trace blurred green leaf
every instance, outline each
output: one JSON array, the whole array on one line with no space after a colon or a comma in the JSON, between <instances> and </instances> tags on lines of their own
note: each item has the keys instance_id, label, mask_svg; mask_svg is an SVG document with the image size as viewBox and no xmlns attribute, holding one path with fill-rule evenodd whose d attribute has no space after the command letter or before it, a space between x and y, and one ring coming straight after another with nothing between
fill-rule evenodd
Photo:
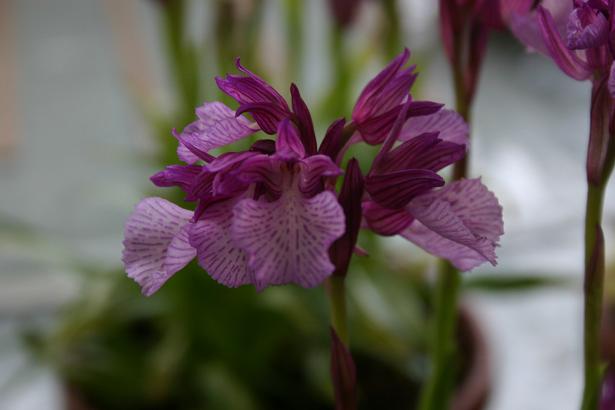
<instances>
[{"instance_id":1,"label":"blurred green leaf","mask_svg":"<svg viewBox=\"0 0 615 410\"><path fill-rule=\"evenodd\" d=\"M476 276L465 279L463 284L464 288L471 291L498 292L514 292L531 291L549 287L564 287L570 285L571 281L565 278L542 275L516 275L511 274L507 275L498 275Z\"/></svg>"}]
</instances>

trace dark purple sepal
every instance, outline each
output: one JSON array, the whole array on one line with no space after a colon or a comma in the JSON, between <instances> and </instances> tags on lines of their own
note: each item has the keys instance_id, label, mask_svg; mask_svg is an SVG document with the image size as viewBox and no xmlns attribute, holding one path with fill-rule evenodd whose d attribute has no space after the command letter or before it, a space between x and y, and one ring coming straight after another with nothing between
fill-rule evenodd
<instances>
[{"instance_id":1,"label":"dark purple sepal","mask_svg":"<svg viewBox=\"0 0 615 410\"><path fill-rule=\"evenodd\" d=\"M198 165L173 165L165 167L165 169L151 176L150 179L155 186L162 187L178 186L186 192L188 192L195 179L202 171L203 167Z\"/></svg>"},{"instance_id":2,"label":"dark purple sepal","mask_svg":"<svg viewBox=\"0 0 615 410\"><path fill-rule=\"evenodd\" d=\"M393 236L398 234L408 227L412 223L414 219L410 213L405 208L397 209L391 209L383 207L372 201L364 201L362 205L363 209L363 217L369 229L378 234L384 236Z\"/></svg>"},{"instance_id":3,"label":"dark purple sepal","mask_svg":"<svg viewBox=\"0 0 615 410\"><path fill-rule=\"evenodd\" d=\"M371 118L364 122L357 124L357 128L365 142L371 145L376 145L380 144L384 141L391 130L404 104L402 104L378 116ZM439 111L445 105L428 101L413 101L408 104L406 116L404 121L409 118L433 114Z\"/></svg>"},{"instance_id":4,"label":"dark purple sepal","mask_svg":"<svg viewBox=\"0 0 615 410\"><path fill-rule=\"evenodd\" d=\"M357 385L356 368L350 352L347 346L342 342L333 328L331 328L331 357L330 368L332 380L334 388L335 406L335 410L356 410L357 406Z\"/></svg>"},{"instance_id":5,"label":"dark purple sepal","mask_svg":"<svg viewBox=\"0 0 615 410\"><path fill-rule=\"evenodd\" d=\"M344 136L345 118L341 118L334 121L328 128L324 138L319 148L319 153L330 157L334 162L338 163L338 157L345 145Z\"/></svg>"},{"instance_id":6,"label":"dark purple sepal","mask_svg":"<svg viewBox=\"0 0 615 410\"><path fill-rule=\"evenodd\" d=\"M277 132L276 147L275 157L286 161L296 161L305 157L306 153L297 128L291 120L287 118L280 122Z\"/></svg>"},{"instance_id":7,"label":"dark purple sepal","mask_svg":"<svg viewBox=\"0 0 615 410\"><path fill-rule=\"evenodd\" d=\"M258 124L262 131L271 135L275 133L280 122L289 115L289 113L276 104L268 102L256 102L252 103L244 103L239 106L235 114L238 116L244 113L250 113Z\"/></svg>"},{"instance_id":8,"label":"dark purple sepal","mask_svg":"<svg viewBox=\"0 0 615 410\"><path fill-rule=\"evenodd\" d=\"M276 104L281 109L288 112L289 108L284 98L270 85L261 78L240 64L240 58L237 58L235 64L238 69L248 76L246 77L228 74L225 78L220 77L216 77L216 82L219 88L228 95L235 99L239 104L251 103L268 102Z\"/></svg>"},{"instance_id":9,"label":"dark purple sepal","mask_svg":"<svg viewBox=\"0 0 615 410\"><path fill-rule=\"evenodd\" d=\"M408 169L399 171L372 175L368 175L365 179L365 187L371 196L373 200L383 207L396 209L401 208L408 204L413 198L427 192L433 188L444 186L444 179L434 172L429 170L419 169Z\"/></svg>"},{"instance_id":10,"label":"dark purple sepal","mask_svg":"<svg viewBox=\"0 0 615 410\"><path fill-rule=\"evenodd\" d=\"M309 109L302 98L296 84L292 84L290 89L292 100L292 108L295 115L298 128L299 128L301 140L305 148L306 155L314 155L317 151L317 143L312 118Z\"/></svg>"},{"instance_id":11,"label":"dark purple sepal","mask_svg":"<svg viewBox=\"0 0 615 410\"><path fill-rule=\"evenodd\" d=\"M300 163L302 170L299 188L303 195L310 198L325 190L325 181L326 177L336 177L341 175L342 171L327 155L317 154L303 159Z\"/></svg>"},{"instance_id":12,"label":"dark purple sepal","mask_svg":"<svg viewBox=\"0 0 615 410\"><path fill-rule=\"evenodd\" d=\"M385 161L382 162L382 171L386 172L411 168L416 169L427 169L436 172L451 164L456 162L463 158L466 154L466 146L442 140L438 138L439 133L435 132L433 133L425 133L409 140L405 142L388 153Z\"/></svg>"},{"instance_id":13,"label":"dark purple sepal","mask_svg":"<svg viewBox=\"0 0 615 410\"><path fill-rule=\"evenodd\" d=\"M352 115L353 120L358 123L362 123L375 115L382 112L377 102L382 102L381 93L394 78L398 75L400 70L406 63L410 57L410 53L408 49L404 49L402 53L393 59L389 65L385 68L368 83L361 93L354 107ZM407 89L406 94L410 91Z\"/></svg>"},{"instance_id":14,"label":"dark purple sepal","mask_svg":"<svg viewBox=\"0 0 615 410\"><path fill-rule=\"evenodd\" d=\"M193 200L211 198L213 195L213 182L216 174L211 172L204 168L194 179L192 183L187 190L187 200Z\"/></svg>"},{"instance_id":15,"label":"dark purple sepal","mask_svg":"<svg viewBox=\"0 0 615 410\"><path fill-rule=\"evenodd\" d=\"M343 236L336 240L329 249L329 254L331 261L335 266L334 275L345 276L357 241L362 219L362 207L361 203L364 191L364 180L357 160L352 158L347 165L344 181L339 195L338 200L344 211L346 228Z\"/></svg>"}]
</instances>

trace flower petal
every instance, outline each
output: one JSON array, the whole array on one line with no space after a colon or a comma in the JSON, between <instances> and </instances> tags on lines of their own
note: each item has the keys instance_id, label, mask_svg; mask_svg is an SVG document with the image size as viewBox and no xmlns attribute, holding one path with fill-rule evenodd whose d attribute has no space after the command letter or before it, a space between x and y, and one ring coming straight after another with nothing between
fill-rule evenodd
<instances>
[{"instance_id":1,"label":"flower petal","mask_svg":"<svg viewBox=\"0 0 615 410\"><path fill-rule=\"evenodd\" d=\"M347 163L346 173L338 199L344 211L345 217L345 231L343 235L333 243L329 250L331 260L335 266L335 270L334 275L345 276L357 241L362 219L362 209L361 202L364 191L364 181L357 160L353 158Z\"/></svg>"},{"instance_id":2,"label":"flower petal","mask_svg":"<svg viewBox=\"0 0 615 410\"><path fill-rule=\"evenodd\" d=\"M345 152L344 147L346 144L344 133L345 121L344 117L336 120L328 127L323 140L319 148L319 153L329 156L335 163L340 163L344 153Z\"/></svg>"},{"instance_id":3,"label":"flower petal","mask_svg":"<svg viewBox=\"0 0 615 410\"><path fill-rule=\"evenodd\" d=\"M181 160L191 164L196 162L196 158L209 160L209 157L203 157L203 153L207 153L211 150L215 148L224 146L253 134L256 130L255 125L245 118L241 116L237 116L234 111L222 103L218 102L206 102L200 107L196 111L198 119L184 128L184 130L176 136L180 142L180 146L184 146L182 149L178 148L178 155ZM190 153L186 153L186 148Z\"/></svg>"},{"instance_id":4,"label":"flower petal","mask_svg":"<svg viewBox=\"0 0 615 410\"><path fill-rule=\"evenodd\" d=\"M240 112L250 112L263 131L272 134L276 132L278 123L290 113L288 105L282 96L271 86L262 79L241 65L240 60L237 58L236 63L237 68L248 76L227 75L225 78L217 77L216 82L219 88L224 92L236 100L240 105Z\"/></svg>"},{"instance_id":5,"label":"flower petal","mask_svg":"<svg viewBox=\"0 0 615 410\"><path fill-rule=\"evenodd\" d=\"M569 18L567 26L567 45L569 49L586 49L600 46L608 41L609 25L608 21L601 12L596 11L585 4L574 9Z\"/></svg>"},{"instance_id":6,"label":"flower petal","mask_svg":"<svg viewBox=\"0 0 615 410\"><path fill-rule=\"evenodd\" d=\"M438 132L438 138L446 141L468 146L469 144L469 126L455 110L443 109L433 114L409 118L404 125L400 134L399 140L406 141L425 133L431 133Z\"/></svg>"},{"instance_id":7,"label":"flower petal","mask_svg":"<svg viewBox=\"0 0 615 410\"><path fill-rule=\"evenodd\" d=\"M156 292L171 276L181 269L195 257L196 251L188 244L188 232L191 227L189 223L192 213L179 207L165 199L152 197L142 200L137 206L126 222L123 242L124 248L122 258L127 274L141 286L144 295L149 296Z\"/></svg>"},{"instance_id":8,"label":"flower petal","mask_svg":"<svg viewBox=\"0 0 615 410\"><path fill-rule=\"evenodd\" d=\"M314 155L317 151L317 143L312 118L309 110L302 98L296 85L292 84L290 89L292 98L292 103L293 111L296 117L301 139L305 148L305 150L308 155Z\"/></svg>"},{"instance_id":9,"label":"flower petal","mask_svg":"<svg viewBox=\"0 0 615 410\"><path fill-rule=\"evenodd\" d=\"M381 172L389 172L397 170L410 169L426 169L436 172L449 165L460 160L465 156L466 152L465 146L450 142L441 140L437 133L426 133L405 142L388 153L380 166Z\"/></svg>"},{"instance_id":10,"label":"flower petal","mask_svg":"<svg viewBox=\"0 0 615 410\"><path fill-rule=\"evenodd\" d=\"M323 181L323 177L334 177L340 175L342 171L328 156L318 154L306 158L301 161L302 170L299 188L302 193L308 197L311 197L323 191L324 187Z\"/></svg>"},{"instance_id":11,"label":"flower petal","mask_svg":"<svg viewBox=\"0 0 615 410\"><path fill-rule=\"evenodd\" d=\"M397 77L402 66L405 65L410 57L410 51L406 48L401 54L396 57L377 75L368 83L361 93L353 110L352 117L355 122L360 123L375 115L377 115L383 112L376 102L381 100L380 97L383 91L391 81ZM407 88L405 94L409 92ZM400 104L401 100L397 103Z\"/></svg>"},{"instance_id":12,"label":"flower petal","mask_svg":"<svg viewBox=\"0 0 615 410\"><path fill-rule=\"evenodd\" d=\"M190 235L190 243L196 250L199 264L215 281L232 288L253 283L253 276L247 265L247 258L245 252L238 247L231 237L231 227L233 220L233 207L237 201L229 200L211 206L206 210L202 219L195 223Z\"/></svg>"},{"instance_id":13,"label":"flower petal","mask_svg":"<svg viewBox=\"0 0 615 410\"><path fill-rule=\"evenodd\" d=\"M188 192L195 179L202 171L203 167L198 165L172 165L166 167L164 170L157 173L150 177L150 179L157 187L164 187L179 186L186 192Z\"/></svg>"},{"instance_id":14,"label":"flower petal","mask_svg":"<svg viewBox=\"0 0 615 410\"><path fill-rule=\"evenodd\" d=\"M285 192L277 201L269 202L244 199L235 206L232 233L234 240L249 255L248 264L255 271L255 285L260 291L268 286L294 283L306 288L317 286L334 271L334 266L329 259L328 250L331 244L344 233L344 213L334 194L327 191L308 199L304 198L296 188Z\"/></svg>"},{"instance_id":15,"label":"flower petal","mask_svg":"<svg viewBox=\"0 0 615 410\"><path fill-rule=\"evenodd\" d=\"M433 188L444 185L444 180L439 175L432 171L421 169L407 169L398 171L372 175L368 175L365 180L365 186L374 201L380 205L387 208L401 208L407 205L409 201Z\"/></svg>"},{"instance_id":16,"label":"flower petal","mask_svg":"<svg viewBox=\"0 0 615 410\"><path fill-rule=\"evenodd\" d=\"M382 114L368 119L356 126L364 141L371 145L381 144L386 138L398 117L403 105L403 104ZM405 116L404 121L409 118L433 114L441 109L443 105L441 104L428 101L413 101L408 103L407 112Z\"/></svg>"},{"instance_id":17,"label":"flower petal","mask_svg":"<svg viewBox=\"0 0 615 410\"><path fill-rule=\"evenodd\" d=\"M448 259L460 270L467 271L487 261L495 265L496 261L495 248L500 237L503 233L502 209L494 195L477 179L457 181L437 191L418 197L409 204L407 208L416 219L401 235L434 255Z\"/></svg>"},{"instance_id":18,"label":"flower petal","mask_svg":"<svg viewBox=\"0 0 615 410\"><path fill-rule=\"evenodd\" d=\"M398 234L405 230L412 223L414 219L406 209L393 209L382 207L373 201L369 200L363 202L362 206L364 218L368 228L378 234L384 236L390 236Z\"/></svg>"},{"instance_id":19,"label":"flower petal","mask_svg":"<svg viewBox=\"0 0 615 410\"><path fill-rule=\"evenodd\" d=\"M301 140L298 129L296 127L287 117L279 124L277 133L275 157L285 161L295 161L305 157L305 148Z\"/></svg>"},{"instance_id":20,"label":"flower petal","mask_svg":"<svg viewBox=\"0 0 615 410\"><path fill-rule=\"evenodd\" d=\"M538 14L539 24L544 41L551 57L564 73L577 80L585 80L591 75L591 71L587 64L578 57L574 51L568 49L564 43L562 38L556 27L555 22L551 14L543 7L538 6Z\"/></svg>"}]
</instances>

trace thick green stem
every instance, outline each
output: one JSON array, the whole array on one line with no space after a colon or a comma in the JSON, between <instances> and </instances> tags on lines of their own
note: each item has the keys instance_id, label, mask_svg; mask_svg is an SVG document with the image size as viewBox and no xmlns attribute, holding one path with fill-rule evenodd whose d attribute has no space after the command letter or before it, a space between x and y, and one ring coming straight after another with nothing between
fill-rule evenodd
<instances>
[{"instance_id":1,"label":"thick green stem","mask_svg":"<svg viewBox=\"0 0 615 410\"><path fill-rule=\"evenodd\" d=\"M603 281L604 251L602 242L598 240L601 230L600 226L602 217L604 194L604 185L597 186L590 183L588 188L585 223L585 235L584 322L584 387L582 405L582 410L598 410L599 394L601 386L602 370L599 339L602 309L603 287Z\"/></svg>"},{"instance_id":2,"label":"thick green stem","mask_svg":"<svg viewBox=\"0 0 615 410\"><path fill-rule=\"evenodd\" d=\"M456 369L456 331L458 298L461 279L458 271L449 262L443 262L443 269L439 273L436 285L434 307L434 324L431 337L431 359L432 367L430 376L424 387L419 408L423 410L445 410L449 408L450 393L454 385Z\"/></svg>"},{"instance_id":3,"label":"thick green stem","mask_svg":"<svg viewBox=\"0 0 615 410\"><path fill-rule=\"evenodd\" d=\"M330 302L331 324L341 341L348 347L349 346L348 327L347 322L346 305L345 277L341 276L331 276L327 281L327 288Z\"/></svg>"}]
</instances>

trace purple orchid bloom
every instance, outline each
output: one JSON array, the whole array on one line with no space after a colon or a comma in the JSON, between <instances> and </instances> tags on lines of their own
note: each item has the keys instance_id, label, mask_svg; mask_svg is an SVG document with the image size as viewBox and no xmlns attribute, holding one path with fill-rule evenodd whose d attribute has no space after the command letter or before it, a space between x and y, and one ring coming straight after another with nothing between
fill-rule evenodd
<instances>
[{"instance_id":1,"label":"purple orchid bloom","mask_svg":"<svg viewBox=\"0 0 615 410\"><path fill-rule=\"evenodd\" d=\"M503 232L502 209L496 198L478 179L460 180L447 185L437 172L462 158L466 154L468 133L468 126L455 111L443 110L430 116L405 120L406 103L366 178L366 189L369 194L363 204L363 212L367 226L376 233L387 236L400 235L432 254L447 259L462 271L470 270L487 261L496 265L495 249ZM395 141L402 141L401 145L393 148Z\"/></svg>"},{"instance_id":2,"label":"purple orchid bloom","mask_svg":"<svg viewBox=\"0 0 615 410\"><path fill-rule=\"evenodd\" d=\"M185 192L187 201L197 202L194 211L185 210L161 198L146 198L138 204L126 223L123 259L128 275L140 284L145 295L151 295L195 257L213 279L230 288L250 284L261 290L268 286L294 283L306 288L317 286L331 274L345 276L364 216L370 228L384 235L400 234L432 253L450 259L463 269L469 269L487 260L495 264L494 248L502 232L501 211L494 196L478 181L462 181L437 190L445 182L436 172L466 155L467 125L457 114L431 102L414 102L408 92L415 76L413 68L402 70L409 56L407 49L364 88L355 107L352 123L337 120L329 127L321 145L317 146L311 115L296 86L291 85L291 107L276 90L237 62L237 66L246 76L231 75L217 79L218 86L240 104L237 112L219 102L207 102L196 110L197 120L173 135L179 140L178 156L187 165L172 165L151 177L152 182L161 187L178 186ZM341 174L340 164L349 145L361 141L384 144L365 180L355 159L349 161L339 197L335 194L336 180ZM275 139L258 140L248 151L226 153L215 157L210 152L258 132L275 134ZM248 112L256 122L245 117Z\"/></svg>"},{"instance_id":3,"label":"purple orchid bloom","mask_svg":"<svg viewBox=\"0 0 615 410\"><path fill-rule=\"evenodd\" d=\"M198 119L179 133L173 132L181 144L177 154L188 165L173 165L154 175L151 180L158 186L178 186L184 190L187 200L198 202L194 212L185 210L161 198L146 198L138 204L126 223L123 259L128 275L140 284L145 295L152 295L174 274L195 258L213 279L231 288L252 283L259 291L270 285L294 283L304 287L317 286L336 269L327 255L331 244L345 233L345 215L333 191L335 179L342 171L327 155L316 153L316 144L311 117L296 87L291 87L292 111L277 91L237 62L238 68L246 73L246 77L229 75L226 79L217 79L220 88L238 101L241 107L235 112L220 102L206 103L196 110ZM258 140L247 152L228 152L215 158L208 152L248 136L260 129L269 134L276 133L276 140ZM241 115L247 111L255 118L256 124Z\"/></svg>"},{"instance_id":4,"label":"purple orchid bloom","mask_svg":"<svg viewBox=\"0 0 615 410\"><path fill-rule=\"evenodd\" d=\"M408 100L410 90L418 75L414 72L416 65L404 68L410 57L409 49L405 49L402 53L393 59L390 64L368 83L359 96L352 113L352 120L361 139L371 145L381 144L389 133L404 103ZM406 118L431 114L439 110L443 105L427 101L411 102L406 113ZM354 142L359 141L355 138Z\"/></svg>"},{"instance_id":5,"label":"purple orchid bloom","mask_svg":"<svg viewBox=\"0 0 615 410\"><path fill-rule=\"evenodd\" d=\"M566 1L544 0L533 10L528 9L513 14L510 21L511 30L529 49L537 51L551 58L564 73L576 80L592 80L591 122L587 163L587 172L589 181L594 184L599 184L604 177L608 137L604 130L612 126L613 97L615 99L615 2L607 0L582 0Z\"/></svg>"}]
</instances>

